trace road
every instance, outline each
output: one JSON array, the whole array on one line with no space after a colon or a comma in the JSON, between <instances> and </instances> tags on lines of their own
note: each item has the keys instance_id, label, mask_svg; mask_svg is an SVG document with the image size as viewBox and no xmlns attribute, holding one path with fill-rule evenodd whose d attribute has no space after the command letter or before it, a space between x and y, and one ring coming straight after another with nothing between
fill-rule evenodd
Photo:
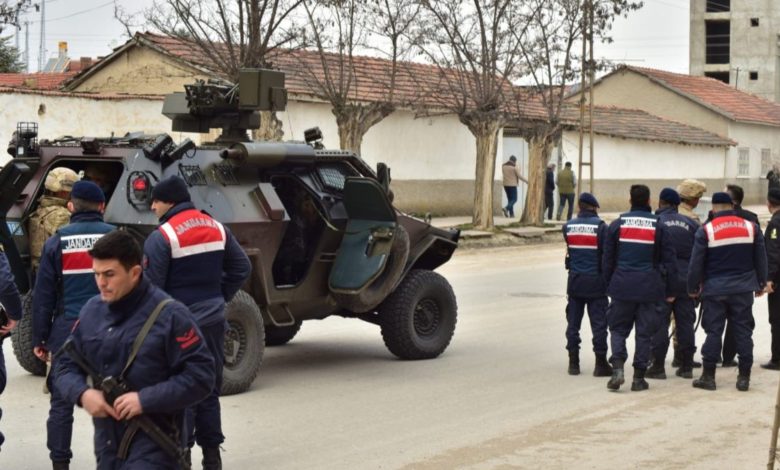
<instances>
[{"instance_id":1,"label":"road","mask_svg":"<svg viewBox=\"0 0 780 470\"><path fill-rule=\"evenodd\" d=\"M286 346L268 349L260 377L248 393L223 399L225 469L429 469L590 468L723 469L765 467L779 374L755 367L749 393L735 391L736 370L718 370L718 391L709 392L691 388L690 381L675 377L665 381L651 381L648 392L607 392L606 379L589 376L594 361L589 352L582 353L583 376L566 375L563 248L562 244L462 251L440 271L452 282L459 302L459 320L451 347L437 360L413 362L396 361L384 347L377 326L340 317L304 324L299 336ZM49 399L41 393L41 380L24 373L16 363L6 341L10 383L0 400L4 412L0 427L7 437L0 456L1 469L50 469L45 444L45 422ZM93 468L90 421L82 410L76 410L73 469ZM769 338L765 299L756 301L756 362L768 360ZM589 349L590 335L586 329L582 341Z\"/></svg>"}]
</instances>

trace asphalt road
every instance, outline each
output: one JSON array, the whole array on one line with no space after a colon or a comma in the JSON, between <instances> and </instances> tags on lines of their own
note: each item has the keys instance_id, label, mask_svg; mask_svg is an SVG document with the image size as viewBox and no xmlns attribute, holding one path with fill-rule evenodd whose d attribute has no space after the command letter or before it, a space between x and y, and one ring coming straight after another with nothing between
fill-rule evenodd
<instances>
[{"instance_id":1,"label":"asphalt road","mask_svg":"<svg viewBox=\"0 0 780 470\"><path fill-rule=\"evenodd\" d=\"M611 468L704 469L765 468L779 374L754 367L750 392L735 391L736 370L718 370L718 391L709 392L691 388L690 381L675 377L664 381L651 381L651 390L635 394L625 387L618 393L607 392L606 379L589 376L594 361L589 352L583 353L583 375L574 378L566 374L563 249L562 244L497 249L462 251L440 271L452 282L459 302L459 321L451 347L437 360L414 362L397 361L384 347L377 326L340 318L305 323L298 337L286 346L268 349L261 376L248 393L223 399L225 469L376 469ZM3 414L0 427L7 437L0 456L0 469L50 469L45 444L45 423L49 399L41 393L42 380L24 373L14 361L8 341L5 348L9 371L9 386L0 398ZM90 420L82 410L76 410L73 469L93 468ZM756 362L768 359L769 339L765 299L756 301ZM582 339L588 351L590 336L586 328Z\"/></svg>"}]
</instances>

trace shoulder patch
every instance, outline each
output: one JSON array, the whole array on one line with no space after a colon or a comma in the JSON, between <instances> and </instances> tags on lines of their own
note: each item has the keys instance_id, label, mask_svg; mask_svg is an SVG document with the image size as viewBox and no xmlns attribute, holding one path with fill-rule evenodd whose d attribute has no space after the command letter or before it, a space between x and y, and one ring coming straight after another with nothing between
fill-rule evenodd
<instances>
[{"instance_id":1,"label":"shoulder patch","mask_svg":"<svg viewBox=\"0 0 780 470\"><path fill-rule=\"evenodd\" d=\"M773 228L770 237L772 239L777 239L777 228Z\"/></svg>"},{"instance_id":2,"label":"shoulder patch","mask_svg":"<svg viewBox=\"0 0 780 470\"><path fill-rule=\"evenodd\" d=\"M194 327L193 327L183 335L176 337L176 340L179 345L180 349L185 350L199 342L200 338L197 333Z\"/></svg>"}]
</instances>

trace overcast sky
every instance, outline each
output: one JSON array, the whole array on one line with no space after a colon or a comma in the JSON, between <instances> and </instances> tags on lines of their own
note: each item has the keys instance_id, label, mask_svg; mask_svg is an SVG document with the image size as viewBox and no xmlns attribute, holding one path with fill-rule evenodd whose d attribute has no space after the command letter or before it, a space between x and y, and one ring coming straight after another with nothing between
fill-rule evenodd
<instances>
[{"instance_id":1,"label":"overcast sky","mask_svg":"<svg viewBox=\"0 0 780 470\"><path fill-rule=\"evenodd\" d=\"M614 43L595 47L595 56L633 65L663 69L683 73L688 73L688 51L689 11L688 0L644 0L645 6L626 19L618 19L613 32ZM129 11L137 11L152 4L152 0L45 0L46 18L45 26L46 36L46 57L56 56L59 41L68 41L68 56L74 59L83 56L97 57L109 54L113 48L127 41L122 25L113 18L114 1ZM36 71L40 41L40 13L31 13L25 18L29 21L30 71ZM25 50L24 28L20 35L20 49ZM4 30L4 35L13 33L13 28Z\"/></svg>"}]
</instances>

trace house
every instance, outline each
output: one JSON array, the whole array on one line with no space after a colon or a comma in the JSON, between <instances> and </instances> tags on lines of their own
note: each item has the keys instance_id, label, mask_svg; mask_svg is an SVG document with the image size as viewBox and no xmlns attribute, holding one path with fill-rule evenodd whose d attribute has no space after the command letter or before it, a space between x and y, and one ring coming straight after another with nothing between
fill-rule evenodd
<instances>
[{"instance_id":1,"label":"house","mask_svg":"<svg viewBox=\"0 0 780 470\"><path fill-rule=\"evenodd\" d=\"M762 202L766 192L765 176L773 163L780 161L780 105L751 94L740 91L714 78L691 76L652 69L629 66L622 66L598 80L593 84L594 102L600 106L612 106L637 109L668 120L699 128L735 143L726 150L725 160L717 158L700 165L688 164L693 157L684 151L677 160L662 163L669 181L692 177L705 181L712 192L733 181L745 189L746 203ZM579 94L575 93L567 98L572 103L579 101ZM600 148L596 153L597 166L602 153ZM658 157L650 150L647 155L653 159Z\"/></svg>"}]
</instances>

